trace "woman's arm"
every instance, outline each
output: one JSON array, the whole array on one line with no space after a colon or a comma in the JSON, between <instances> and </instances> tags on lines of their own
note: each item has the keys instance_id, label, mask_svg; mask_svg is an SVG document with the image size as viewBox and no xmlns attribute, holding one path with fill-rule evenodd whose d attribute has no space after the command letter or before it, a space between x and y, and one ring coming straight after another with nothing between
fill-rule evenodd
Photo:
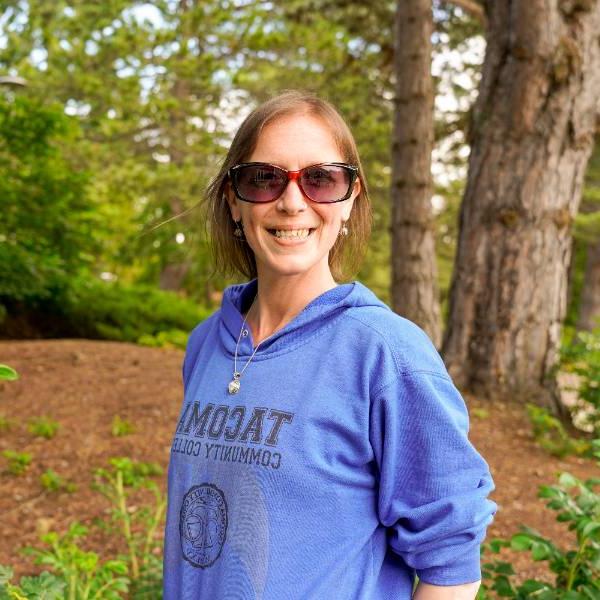
<instances>
[{"instance_id":1,"label":"woman's arm","mask_svg":"<svg viewBox=\"0 0 600 600\"><path fill-rule=\"evenodd\" d=\"M439 586L433 585L420 581L413 596L413 600L474 600L481 583L481 581L466 584L451 586Z\"/></svg>"}]
</instances>

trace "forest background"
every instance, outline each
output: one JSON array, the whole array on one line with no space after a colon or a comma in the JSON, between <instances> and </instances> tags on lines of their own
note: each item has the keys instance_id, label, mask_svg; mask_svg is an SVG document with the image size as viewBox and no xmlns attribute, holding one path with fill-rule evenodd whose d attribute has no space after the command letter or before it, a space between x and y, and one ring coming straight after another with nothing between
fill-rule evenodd
<instances>
[{"instance_id":1,"label":"forest background","mask_svg":"<svg viewBox=\"0 0 600 600\"><path fill-rule=\"evenodd\" d=\"M600 24L598 2L558 2L550 8L538 4L480 3L470 0L365 4L348 0L115 1L103 2L32 0L0 2L0 339L77 338L115 340L152 346L184 348L190 329L218 307L222 288L241 279L215 273L198 204L209 179L215 174L237 126L254 106L285 88L308 89L331 101L348 121L356 137L373 204L374 226L366 260L356 276L399 312L421 325L435 341L460 388L493 400L510 397L546 408L546 429L599 438L600 406L596 391L598 338L594 331L600 311L600 145L597 140L600 60L591 43ZM585 362L586 406L594 416L578 431L556 388L556 367L575 347ZM478 159L495 154L503 159L486 169ZM539 31L550 22L555 36L548 41ZM418 165L407 157L428 157Z\"/></svg>"},{"instance_id":2,"label":"forest background","mask_svg":"<svg viewBox=\"0 0 600 600\"><path fill-rule=\"evenodd\" d=\"M108 3L4 2L0 25L2 161L0 248L0 335L5 338L78 336L107 338L183 345L193 322L218 307L220 289L240 278L215 275L197 205L237 126L253 106L284 88L306 88L334 102L355 131L373 201L374 230L367 258L357 277L393 305L392 255L408 265L421 250L407 254L391 223L392 205L409 205L412 191L399 196L393 187L391 153L396 97L402 84L394 68L395 2L371 6L350 2L114 2ZM475 3L433 2L430 61L434 87L432 189L424 209L432 215L442 322L447 322L449 294L458 236L458 213L467 180L468 136L485 54L485 20L482 7ZM586 281L590 287L579 327L591 330L597 306L598 222L600 151L596 148L589 164L581 201L569 232L574 237L565 325L577 325ZM415 119L429 118L427 95L415 93ZM415 318L441 346L438 327L417 314ZM408 284L402 287L410 305L399 311L409 317L415 311ZM187 214L155 227L188 209ZM411 140L413 154L421 141Z\"/></svg>"}]
</instances>

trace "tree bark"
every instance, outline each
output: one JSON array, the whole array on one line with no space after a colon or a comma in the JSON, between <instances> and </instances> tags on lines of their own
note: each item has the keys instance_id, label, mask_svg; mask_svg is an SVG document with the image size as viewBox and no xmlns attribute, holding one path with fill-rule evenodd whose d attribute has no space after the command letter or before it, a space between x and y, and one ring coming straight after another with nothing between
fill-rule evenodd
<instances>
[{"instance_id":1,"label":"tree bark","mask_svg":"<svg viewBox=\"0 0 600 600\"><path fill-rule=\"evenodd\" d=\"M459 239L450 295L449 320L442 351L450 373L459 387L489 398L508 397L544 405L560 416L567 417L558 394L553 369L557 361L562 321L566 310L567 276L572 244L571 223L578 210L585 169L592 150L598 96L600 92L600 3L596 0L566 0L550 2L539 0L499 0L487 3L487 47L478 99L473 112L468 179L459 219Z\"/></svg>"},{"instance_id":2,"label":"tree bark","mask_svg":"<svg viewBox=\"0 0 600 600\"><path fill-rule=\"evenodd\" d=\"M431 159L434 132L433 117L433 83L431 75L431 38L433 23L431 3L427 0L398 0L395 21L395 111L392 147L392 184L391 191L392 213L392 304L395 311L416 323L424 329L438 348L441 341L441 322L437 281L437 271L431 198L432 194Z\"/></svg>"},{"instance_id":3,"label":"tree bark","mask_svg":"<svg viewBox=\"0 0 600 600\"><path fill-rule=\"evenodd\" d=\"M592 331L594 329L600 327L600 239L594 243L588 245L587 250L586 263L583 287L582 291L579 316L577 326L578 330Z\"/></svg>"}]
</instances>

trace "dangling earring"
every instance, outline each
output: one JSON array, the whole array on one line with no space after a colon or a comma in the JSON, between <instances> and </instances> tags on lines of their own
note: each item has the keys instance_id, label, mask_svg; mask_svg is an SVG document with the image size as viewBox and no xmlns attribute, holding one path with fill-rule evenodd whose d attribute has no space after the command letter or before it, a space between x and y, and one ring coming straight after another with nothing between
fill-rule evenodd
<instances>
[{"instance_id":1,"label":"dangling earring","mask_svg":"<svg viewBox=\"0 0 600 600\"><path fill-rule=\"evenodd\" d=\"M244 241L244 234L243 230L241 227L242 220L238 221L235 221L236 227L234 231L234 236L240 241Z\"/></svg>"},{"instance_id":2,"label":"dangling earring","mask_svg":"<svg viewBox=\"0 0 600 600\"><path fill-rule=\"evenodd\" d=\"M349 232L347 227L346 224L347 221L342 221L342 226L340 230L340 234L343 236L347 236Z\"/></svg>"}]
</instances>

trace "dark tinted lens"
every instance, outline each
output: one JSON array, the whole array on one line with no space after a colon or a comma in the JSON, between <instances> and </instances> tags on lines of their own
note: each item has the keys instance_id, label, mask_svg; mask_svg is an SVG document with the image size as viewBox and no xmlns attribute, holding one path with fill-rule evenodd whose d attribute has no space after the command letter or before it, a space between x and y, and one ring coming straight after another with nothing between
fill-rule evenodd
<instances>
[{"instance_id":1,"label":"dark tinted lens","mask_svg":"<svg viewBox=\"0 0 600 600\"><path fill-rule=\"evenodd\" d=\"M238 192L242 198L255 202L269 202L279 197L285 188L287 181L285 173L271 166L265 165L249 165L239 168L235 173L235 182Z\"/></svg>"},{"instance_id":2,"label":"dark tinted lens","mask_svg":"<svg viewBox=\"0 0 600 600\"><path fill-rule=\"evenodd\" d=\"M306 195L314 201L319 202L332 202L340 200L346 196L349 190L351 182L351 171L343 166L329 165L321 165L304 169L301 179L301 185Z\"/></svg>"}]
</instances>

